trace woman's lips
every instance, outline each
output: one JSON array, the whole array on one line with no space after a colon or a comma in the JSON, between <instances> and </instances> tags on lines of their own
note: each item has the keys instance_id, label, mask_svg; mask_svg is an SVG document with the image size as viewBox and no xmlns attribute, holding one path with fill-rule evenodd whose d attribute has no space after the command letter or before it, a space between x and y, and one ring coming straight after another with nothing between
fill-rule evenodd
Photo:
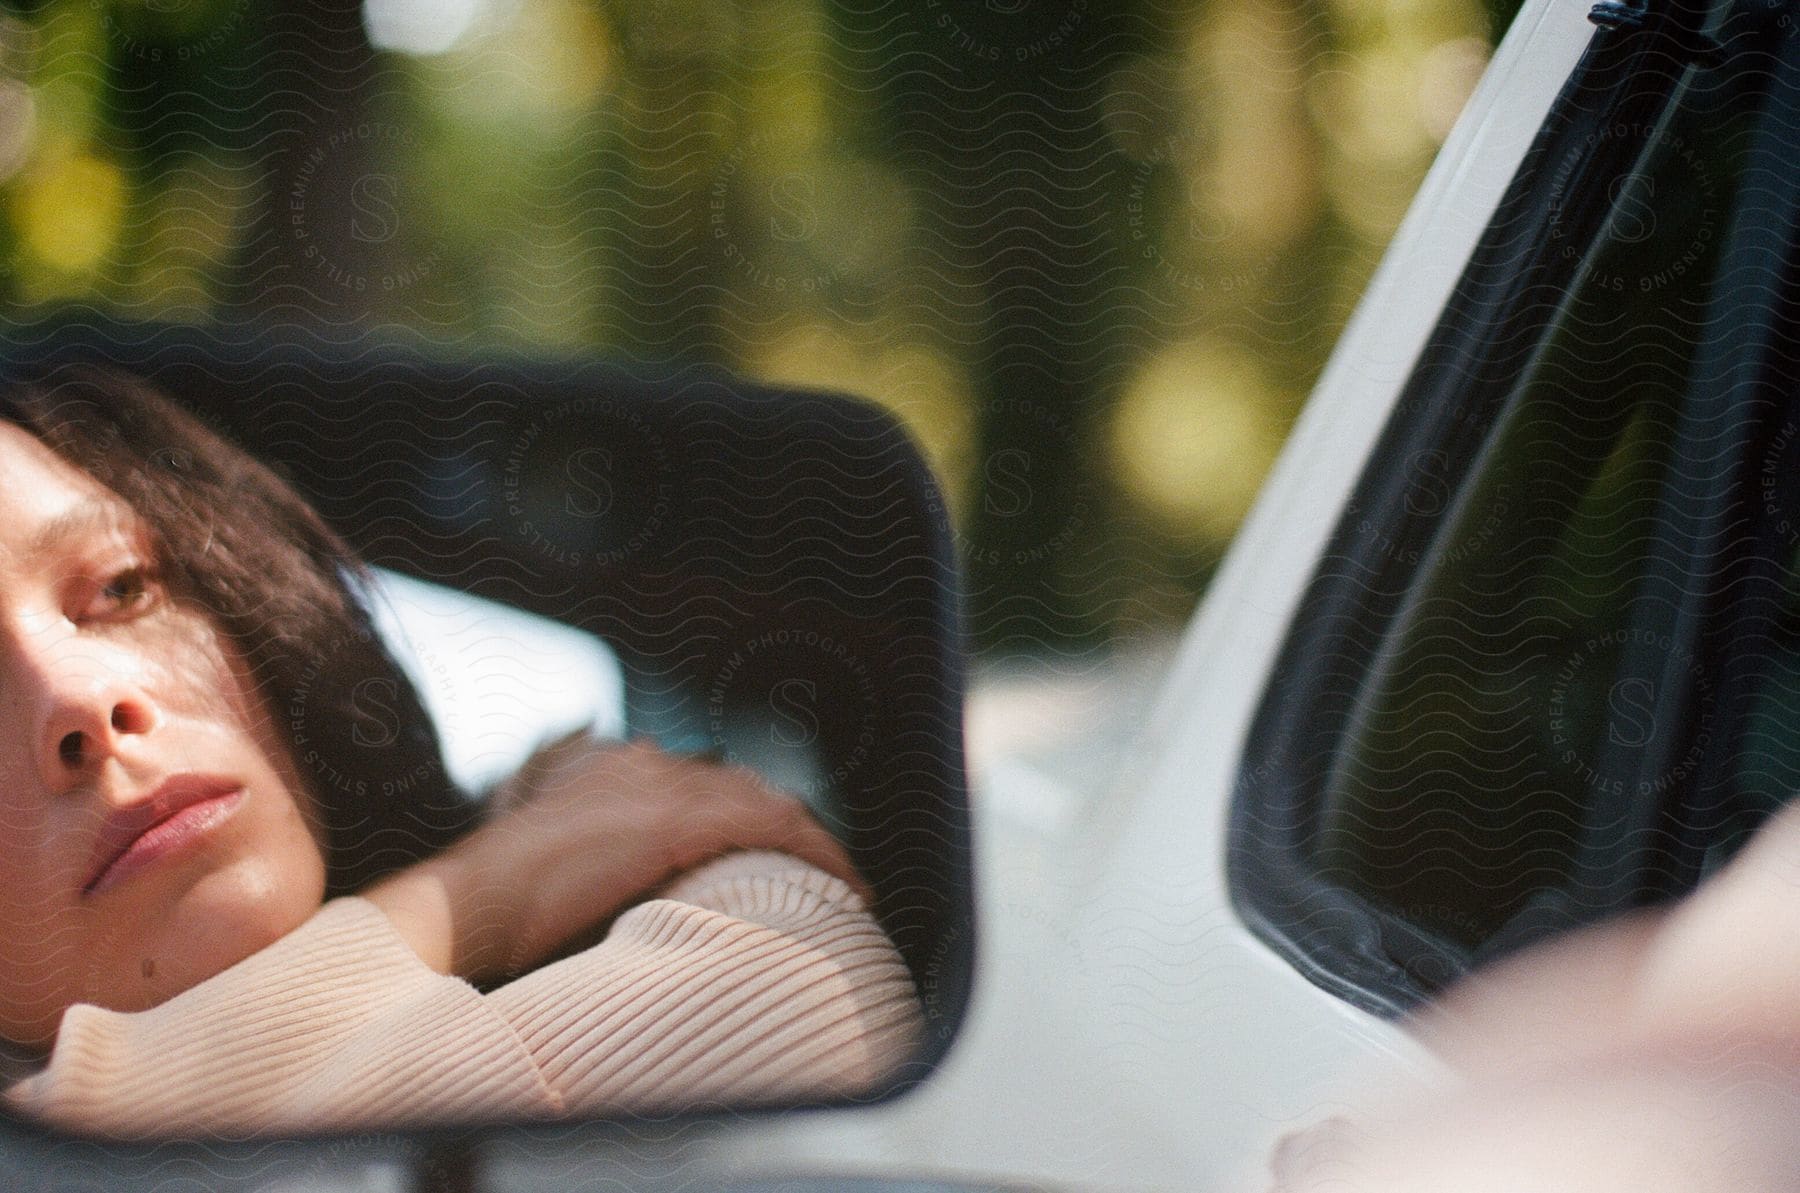
<instances>
[{"instance_id":1,"label":"woman's lips","mask_svg":"<svg viewBox=\"0 0 1800 1193\"><path fill-rule=\"evenodd\" d=\"M245 790L239 788L230 792L190 804L143 832L103 871L89 888L89 895L97 895L156 862L186 851L209 835L232 814L242 801Z\"/></svg>"}]
</instances>

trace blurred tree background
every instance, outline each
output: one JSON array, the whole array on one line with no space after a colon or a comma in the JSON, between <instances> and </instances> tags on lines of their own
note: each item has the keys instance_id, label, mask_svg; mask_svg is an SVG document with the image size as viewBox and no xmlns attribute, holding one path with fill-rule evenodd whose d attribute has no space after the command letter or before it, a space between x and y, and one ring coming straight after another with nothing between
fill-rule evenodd
<instances>
[{"instance_id":1,"label":"blurred tree background","mask_svg":"<svg viewBox=\"0 0 1800 1193\"><path fill-rule=\"evenodd\" d=\"M978 644L995 655L1087 647L1185 619L1237 525L1384 246L1512 13L1508 0L355 0L39 0L0 4L0 317L28 318L80 303L147 318L220 324L243 316L389 329L462 350L486 346L714 361L758 378L841 389L881 403L905 419L951 496Z\"/></svg>"}]
</instances>

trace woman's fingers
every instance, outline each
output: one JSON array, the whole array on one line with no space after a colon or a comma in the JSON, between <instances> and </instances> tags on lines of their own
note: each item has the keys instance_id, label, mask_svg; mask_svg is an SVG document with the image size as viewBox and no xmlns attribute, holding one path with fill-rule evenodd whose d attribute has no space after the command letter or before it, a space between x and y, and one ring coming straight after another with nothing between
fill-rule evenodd
<instances>
[{"instance_id":1,"label":"woman's fingers","mask_svg":"<svg viewBox=\"0 0 1800 1193\"><path fill-rule=\"evenodd\" d=\"M790 851L821 869L844 880L866 905L874 907L875 893L854 864L847 849L835 838L820 828L815 835L790 847Z\"/></svg>"},{"instance_id":2,"label":"woman's fingers","mask_svg":"<svg viewBox=\"0 0 1800 1193\"><path fill-rule=\"evenodd\" d=\"M490 827L495 836L514 833L518 846L507 850L520 875L533 875L546 923L596 919L715 857L742 849L784 852L845 881L867 903L873 895L847 853L798 798L774 787L754 769L668 753L646 738L625 743L570 737L547 746L525 780L532 790Z\"/></svg>"},{"instance_id":3,"label":"woman's fingers","mask_svg":"<svg viewBox=\"0 0 1800 1193\"><path fill-rule=\"evenodd\" d=\"M787 853L846 882L867 903L873 904L873 892L854 866L847 851L817 819L801 799L772 787L758 772L741 766L702 766L688 797L696 801L697 839L689 839L694 855L685 868L738 849L766 849Z\"/></svg>"},{"instance_id":4,"label":"woman's fingers","mask_svg":"<svg viewBox=\"0 0 1800 1193\"><path fill-rule=\"evenodd\" d=\"M776 836L771 846L778 851L790 854L845 881L866 904L873 905L874 893L852 863L847 851L811 814L804 804L797 800L791 800L775 823Z\"/></svg>"}]
</instances>

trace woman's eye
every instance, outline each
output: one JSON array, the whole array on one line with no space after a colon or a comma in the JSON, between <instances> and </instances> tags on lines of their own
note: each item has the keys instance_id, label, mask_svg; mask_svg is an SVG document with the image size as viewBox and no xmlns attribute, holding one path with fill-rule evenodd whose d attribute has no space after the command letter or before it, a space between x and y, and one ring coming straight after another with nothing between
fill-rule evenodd
<instances>
[{"instance_id":1,"label":"woman's eye","mask_svg":"<svg viewBox=\"0 0 1800 1193\"><path fill-rule=\"evenodd\" d=\"M114 609L130 609L142 604L150 596L151 580L147 569L141 566L132 566L115 573L109 581L100 588L100 597Z\"/></svg>"}]
</instances>

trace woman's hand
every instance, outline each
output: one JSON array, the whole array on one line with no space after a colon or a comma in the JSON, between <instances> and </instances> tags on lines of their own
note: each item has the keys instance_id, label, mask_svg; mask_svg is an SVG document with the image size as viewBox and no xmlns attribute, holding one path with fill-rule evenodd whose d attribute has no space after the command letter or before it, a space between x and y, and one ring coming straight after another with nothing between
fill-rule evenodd
<instances>
[{"instance_id":1,"label":"woman's hand","mask_svg":"<svg viewBox=\"0 0 1800 1193\"><path fill-rule=\"evenodd\" d=\"M431 968L479 982L511 977L535 967L681 873L728 852L752 848L785 852L843 879L867 895L845 852L796 798L777 792L752 771L669 754L645 740L626 745L567 738L541 751L500 793L495 817L439 855L382 880L359 894L381 907Z\"/></svg>"},{"instance_id":2,"label":"woman's hand","mask_svg":"<svg viewBox=\"0 0 1800 1193\"><path fill-rule=\"evenodd\" d=\"M1800 1166L1800 859L1800 803L1792 803L1770 820L1729 864L1682 901L1564 936L1480 971L1411 1023L1410 1030L1460 1071L1460 1084L1370 1111L1368 1125L1302 1136L1277 1158L1290 1170L1277 1188L1294 1193L1499 1188L1611 1191L1791 1189Z\"/></svg>"}]
</instances>

